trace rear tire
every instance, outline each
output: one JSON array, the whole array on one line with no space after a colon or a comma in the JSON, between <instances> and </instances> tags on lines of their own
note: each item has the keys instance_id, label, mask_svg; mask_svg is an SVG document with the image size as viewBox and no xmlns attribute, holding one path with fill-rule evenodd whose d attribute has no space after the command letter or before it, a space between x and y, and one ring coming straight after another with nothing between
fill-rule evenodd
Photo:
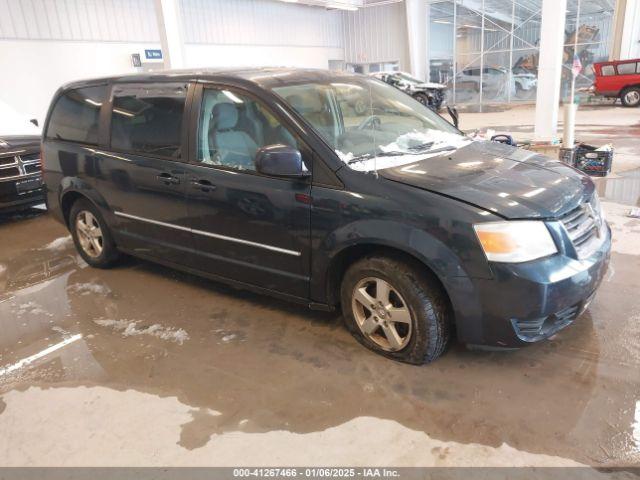
<instances>
[{"instance_id":1,"label":"rear tire","mask_svg":"<svg viewBox=\"0 0 640 480\"><path fill-rule=\"evenodd\" d=\"M341 289L341 303L346 325L349 330L360 343L377 353L398 361L418 365L433 362L444 352L449 341L450 331L450 316L448 302L446 295L435 281L411 264L385 257L370 256L358 261L349 268L343 278Z\"/></svg>"},{"instance_id":2,"label":"rear tire","mask_svg":"<svg viewBox=\"0 0 640 480\"><path fill-rule=\"evenodd\" d=\"M640 86L632 87L626 89L621 92L620 97L621 102L624 107L632 108L640 106Z\"/></svg>"},{"instance_id":3,"label":"rear tire","mask_svg":"<svg viewBox=\"0 0 640 480\"><path fill-rule=\"evenodd\" d=\"M86 199L78 199L72 205L69 218L69 226L76 248L84 260L91 266L97 268L108 268L114 265L120 256L108 227L96 206Z\"/></svg>"}]
</instances>

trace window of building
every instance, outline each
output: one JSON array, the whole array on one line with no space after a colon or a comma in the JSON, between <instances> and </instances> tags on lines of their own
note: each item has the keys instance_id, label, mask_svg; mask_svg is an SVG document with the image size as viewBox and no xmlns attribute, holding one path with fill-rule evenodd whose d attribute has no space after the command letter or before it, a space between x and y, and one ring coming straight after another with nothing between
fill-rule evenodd
<instances>
[{"instance_id":1,"label":"window of building","mask_svg":"<svg viewBox=\"0 0 640 480\"><path fill-rule=\"evenodd\" d=\"M489 1L431 0L427 2L429 9L429 42L428 46L429 80L446 84L450 103L482 106L486 104L494 104L536 101L542 18L542 0L493 0ZM613 23L616 0L605 2L601 0L571 0L567 2L562 77L562 96L565 100L570 94L574 53L578 56L583 68L576 81L578 88L591 86L594 77L593 64L608 60L614 28Z\"/></svg>"},{"instance_id":2,"label":"window of building","mask_svg":"<svg viewBox=\"0 0 640 480\"><path fill-rule=\"evenodd\" d=\"M165 83L167 84L144 84L116 85L113 90L113 106L111 122L111 145L113 149L154 156L166 157L177 159L181 158L181 137L183 116L187 89L187 84Z\"/></svg>"},{"instance_id":3,"label":"window of building","mask_svg":"<svg viewBox=\"0 0 640 480\"><path fill-rule=\"evenodd\" d=\"M47 138L78 142L97 146L99 134L99 116L101 107L106 98L107 85L99 86L76 89L67 91L58 99L52 112L46 134Z\"/></svg>"}]
</instances>

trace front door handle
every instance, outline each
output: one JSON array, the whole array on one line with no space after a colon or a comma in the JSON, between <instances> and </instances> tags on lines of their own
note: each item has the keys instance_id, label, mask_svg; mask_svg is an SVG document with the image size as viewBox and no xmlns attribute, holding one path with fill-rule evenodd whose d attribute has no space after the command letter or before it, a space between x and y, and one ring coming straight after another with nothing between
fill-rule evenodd
<instances>
[{"instance_id":1,"label":"front door handle","mask_svg":"<svg viewBox=\"0 0 640 480\"><path fill-rule=\"evenodd\" d=\"M176 185L180 183L180 179L166 172L164 172L156 176L157 180L162 182L166 185Z\"/></svg>"},{"instance_id":2,"label":"front door handle","mask_svg":"<svg viewBox=\"0 0 640 480\"><path fill-rule=\"evenodd\" d=\"M192 179L190 182L193 187L204 192L208 192L216 189L216 185L212 184L209 180L203 179Z\"/></svg>"}]
</instances>

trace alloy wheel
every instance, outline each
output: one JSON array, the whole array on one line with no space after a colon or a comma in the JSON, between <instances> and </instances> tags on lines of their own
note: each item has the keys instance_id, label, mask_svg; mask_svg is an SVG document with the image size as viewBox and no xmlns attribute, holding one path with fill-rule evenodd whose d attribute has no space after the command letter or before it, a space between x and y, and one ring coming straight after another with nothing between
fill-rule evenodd
<instances>
[{"instance_id":1,"label":"alloy wheel","mask_svg":"<svg viewBox=\"0 0 640 480\"><path fill-rule=\"evenodd\" d=\"M355 287L352 296L352 309L357 324L364 336L386 351L400 351L409 343L412 333L412 321L411 314L406 303L400 294L391 284L379 278L370 277L362 280Z\"/></svg>"},{"instance_id":2,"label":"alloy wheel","mask_svg":"<svg viewBox=\"0 0 640 480\"><path fill-rule=\"evenodd\" d=\"M85 210L81 210L76 217L76 233L81 247L86 254L93 258L97 258L102 254L104 242L101 228L96 218L91 212Z\"/></svg>"},{"instance_id":3,"label":"alloy wheel","mask_svg":"<svg viewBox=\"0 0 640 480\"><path fill-rule=\"evenodd\" d=\"M640 92L636 90L628 91L625 95L625 100L628 104L632 105L636 104L640 102Z\"/></svg>"}]
</instances>

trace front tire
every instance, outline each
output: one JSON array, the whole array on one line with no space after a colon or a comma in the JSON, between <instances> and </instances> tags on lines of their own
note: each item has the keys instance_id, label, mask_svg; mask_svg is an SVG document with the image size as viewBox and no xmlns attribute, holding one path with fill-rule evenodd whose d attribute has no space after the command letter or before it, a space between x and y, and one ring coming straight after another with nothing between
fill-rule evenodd
<instances>
[{"instance_id":1,"label":"front tire","mask_svg":"<svg viewBox=\"0 0 640 480\"><path fill-rule=\"evenodd\" d=\"M621 102L623 106L630 108L637 107L640 105L640 87L631 87L624 90L620 95Z\"/></svg>"},{"instance_id":2,"label":"front tire","mask_svg":"<svg viewBox=\"0 0 640 480\"><path fill-rule=\"evenodd\" d=\"M109 268L118 260L119 254L108 227L98 209L92 203L85 199L79 199L73 205L70 212L69 221L69 226L76 248L84 260L91 266L97 268Z\"/></svg>"},{"instance_id":3,"label":"front tire","mask_svg":"<svg viewBox=\"0 0 640 480\"><path fill-rule=\"evenodd\" d=\"M429 96L423 93L417 93L412 97L422 104L428 107L431 107Z\"/></svg>"},{"instance_id":4,"label":"front tire","mask_svg":"<svg viewBox=\"0 0 640 480\"><path fill-rule=\"evenodd\" d=\"M349 268L343 278L341 290L341 301L343 313L347 327L360 343L377 353L396 360L417 365L434 361L444 352L449 340L449 310L447 298L439 285L416 267L404 262L384 257L371 256L358 261Z\"/></svg>"}]
</instances>

